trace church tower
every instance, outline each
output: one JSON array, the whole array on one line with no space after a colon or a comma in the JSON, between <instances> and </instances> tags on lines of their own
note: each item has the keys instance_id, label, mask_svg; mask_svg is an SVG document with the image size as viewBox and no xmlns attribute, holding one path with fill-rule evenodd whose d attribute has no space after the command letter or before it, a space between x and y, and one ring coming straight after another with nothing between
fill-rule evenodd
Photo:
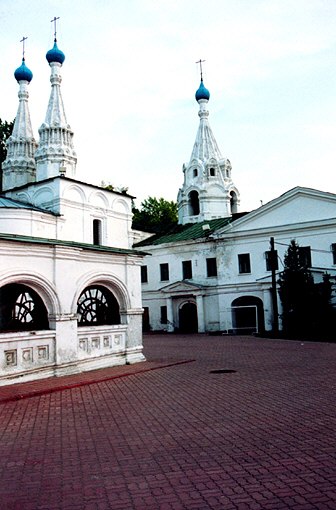
<instances>
[{"instance_id":1,"label":"church tower","mask_svg":"<svg viewBox=\"0 0 336 510\"><path fill-rule=\"evenodd\" d=\"M33 77L31 70L25 65L24 48L24 42L26 38L23 38L23 56L21 66L15 70L14 76L19 85L19 90L18 94L19 100L19 105L12 133L7 142L7 156L2 166L3 190L4 191L35 181L36 169L34 157L37 145L34 138L28 105L28 86Z\"/></svg>"},{"instance_id":2,"label":"church tower","mask_svg":"<svg viewBox=\"0 0 336 510\"><path fill-rule=\"evenodd\" d=\"M195 97L199 105L199 113L200 123L189 163L183 165L184 182L178 193L178 220L179 224L195 223L218 218L228 217L237 212L239 204L239 193L232 180L231 175L232 168L229 160L222 156L208 121L209 112L207 108L210 96L209 91L205 88L201 70L201 81Z\"/></svg>"},{"instance_id":3,"label":"church tower","mask_svg":"<svg viewBox=\"0 0 336 510\"><path fill-rule=\"evenodd\" d=\"M36 173L37 182L39 181L66 173L68 177L75 177L77 159L73 144L73 133L70 126L67 121L64 108L60 85L62 80L60 71L66 55L57 47L56 30L55 32L54 47L46 53L46 57L51 69L51 74L50 78L51 86L51 92L45 120L38 131L40 137L37 151L35 155L37 168Z\"/></svg>"}]
</instances>

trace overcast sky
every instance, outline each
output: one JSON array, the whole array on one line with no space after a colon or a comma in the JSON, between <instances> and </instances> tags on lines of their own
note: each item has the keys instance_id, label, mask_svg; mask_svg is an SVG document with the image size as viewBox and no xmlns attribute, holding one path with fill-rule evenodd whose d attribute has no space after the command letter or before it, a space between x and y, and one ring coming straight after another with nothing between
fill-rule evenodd
<instances>
[{"instance_id":1,"label":"overcast sky","mask_svg":"<svg viewBox=\"0 0 336 510\"><path fill-rule=\"evenodd\" d=\"M183 181L182 164L189 161L199 122L198 105L193 97L200 81L197 59L204 59L204 84L210 90L209 120L221 152L232 162L232 176L242 198L241 210L253 209L298 185L336 192L336 0L328 0L9 0L0 0L0 119L11 120L16 116L18 86L12 74L21 63L22 49L19 40L26 35L26 63L35 75L30 85L29 105L35 137L45 116L50 92L49 69L45 54L53 45L53 16L59 16L57 43L66 56L62 71L62 93L68 121L75 133L74 142L78 158L76 178L100 185L102 181L118 186L128 186L129 193L138 197L137 205L149 195L174 200Z\"/></svg>"}]
</instances>

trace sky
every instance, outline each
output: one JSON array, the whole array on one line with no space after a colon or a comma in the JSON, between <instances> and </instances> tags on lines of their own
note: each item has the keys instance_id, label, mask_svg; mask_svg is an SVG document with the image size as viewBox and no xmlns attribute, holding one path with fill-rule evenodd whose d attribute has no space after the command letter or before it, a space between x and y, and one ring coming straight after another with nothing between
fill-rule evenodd
<instances>
[{"instance_id":1,"label":"sky","mask_svg":"<svg viewBox=\"0 0 336 510\"><path fill-rule=\"evenodd\" d=\"M62 94L68 122L74 132L74 143L77 154L77 179L99 185L103 182L128 188L130 194L136 196L136 206L149 196L175 201L183 180L182 165L189 162L199 123L198 108L194 95L200 83L198 60L202 58L204 84L210 90L209 122L223 156L231 160L233 181L241 194L241 211L252 210L296 186L303 186L336 193L336 0L29 0L0 0L0 119L10 121L15 117L18 105L18 86L13 75L22 58L22 36L28 37L25 48L26 63L34 75L29 87L29 106L35 137L38 141L38 129L44 120L50 93L50 70L44 54L53 46L53 17L60 17L57 27L58 46L67 56L62 68Z\"/></svg>"}]
</instances>

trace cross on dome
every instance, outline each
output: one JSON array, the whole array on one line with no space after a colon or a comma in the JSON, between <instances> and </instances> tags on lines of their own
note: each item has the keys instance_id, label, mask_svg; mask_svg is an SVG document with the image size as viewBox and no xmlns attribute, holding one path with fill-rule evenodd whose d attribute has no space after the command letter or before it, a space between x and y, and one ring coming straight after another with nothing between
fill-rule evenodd
<instances>
[{"instance_id":1,"label":"cross on dome","mask_svg":"<svg viewBox=\"0 0 336 510\"><path fill-rule=\"evenodd\" d=\"M195 94L196 101L199 102L200 100L204 100L208 101L210 97L210 92L205 87L203 83L203 78L202 63L206 61L201 59L195 63L200 65L200 70L201 80L200 85L198 89Z\"/></svg>"}]
</instances>

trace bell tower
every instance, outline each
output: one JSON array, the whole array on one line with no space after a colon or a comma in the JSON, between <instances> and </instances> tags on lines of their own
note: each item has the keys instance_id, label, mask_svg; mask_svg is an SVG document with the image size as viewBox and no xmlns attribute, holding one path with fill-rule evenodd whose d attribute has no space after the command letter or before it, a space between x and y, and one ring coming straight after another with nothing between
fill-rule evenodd
<instances>
[{"instance_id":1,"label":"bell tower","mask_svg":"<svg viewBox=\"0 0 336 510\"><path fill-rule=\"evenodd\" d=\"M54 47L47 52L46 57L51 69L50 81L51 83L51 92L45 120L39 129L39 141L38 148L35 155L36 161L36 180L39 181L52 177L58 176L61 172L65 173L69 177L75 177L77 158L73 144L73 132L67 121L61 91L61 68L65 59L65 54L57 47L56 28L57 17L50 21L55 25Z\"/></svg>"},{"instance_id":2,"label":"bell tower","mask_svg":"<svg viewBox=\"0 0 336 510\"><path fill-rule=\"evenodd\" d=\"M228 217L237 212L240 201L239 193L232 180L232 169L230 161L222 156L208 121L209 113L207 107L210 97L210 92L204 87L202 72L202 62L200 59L201 79L200 85L195 95L196 100L199 105L199 114L200 122L191 156L189 162L183 165L184 182L178 193L178 220L179 224L195 223L218 218Z\"/></svg>"},{"instance_id":3,"label":"bell tower","mask_svg":"<svg viewBox=\"0 0 336 510\"><path fill-rule=\"evenodd\" d=\"M19 100L19 105L11 136L7 139L7 156L2 166L3 190L4 191L35 181L36 175L36 167L34 157L37 145L33 134L28 103L29 96L28 89L29 84L33 78L33 74L27 66L25 62L25 41L28 37L24 37L21 41L23 44L23 51L22 64L14 71L14 76L19 85L19 90L18 94Z\"/></svg>"}]
</instances>

